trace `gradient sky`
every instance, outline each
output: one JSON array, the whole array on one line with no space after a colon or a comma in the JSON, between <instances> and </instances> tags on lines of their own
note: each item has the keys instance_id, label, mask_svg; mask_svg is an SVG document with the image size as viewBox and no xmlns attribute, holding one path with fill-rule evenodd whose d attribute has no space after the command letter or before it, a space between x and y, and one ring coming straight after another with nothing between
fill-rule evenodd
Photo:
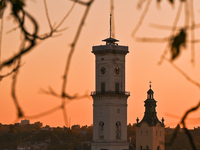
<instances>
[{"instance_id":1,"label":"gradient sky","mask_svg":"<svg viewBox=\"0 0 200 150\"><path fill-rule=\"evenodd\" d=\"M137 5L137 0L127 0L122 2L121 0L115 0L114 18L116 39L120 40L119 45L129 46L130 53L126 55L126 91L130 91L131 95L128 99L128 123L132 124L136 122L136 118L142 119L144 112L144 102L147 97L147 92L149 89L149 81L152 81L152 88L154 91L154 97L157 102L157 115L160 120L164 116L166 126L174 127L179 122L185 111L194 106L198 103L200 95L199 88L189 82L176 70L171 66L169 62L165 61L160 66L158 63L167 43L143 43L135 41L131 34L141 15L145 5L140 10L136 9ZM48 110L61 103L61 99L42 93L40 89L47 89L51 86L57 93L61 93L62 82L62 78L68 53L70 49L70 44L73 40L81 18L86 7L77 4L72 12L62 26L62 28L69 27L61 35L50 38L44 41L40 41L38 46L32 51L22 58L23 65L19 73L16 93L23 111L28 116L34 115L44 111ZM72 62L70 69L67 87L66 91L72 95L76 93L82 95L95 90L95 56L91 53L93 45L97 45L106 44L101 41L109 36L109 25L110 3L108 0L96 0L92 5L76 47ZM163 1L159 7L154 0L151 4L149 11L141 27L136 34L136 37L165 37L170 34L170 30L162 30L150 27L150 24L168 25L172 26L179 3L177 1L174 8L167 2ZM70 125L78 124L83 125L91 125L93 121L92 106L92 98L85 98L85 99L70 101L67 105L67 114L71 121ZM20 34L19 29L7 34L7 32L18 24L9 16L9 8L5 13L4 18L3 39L2 43L1 60L5 60L17 52L20 42ZM16 111L11 96L11 85L12 77L10 76L0 81L0 123L7 124L13 123L16 118ZM181 55L174 63L177 65L193 79L200 82L200 51L200 44L195 44L195 66L190 63L191 56L190 45L187 45L186 49L182 51ZM58 23L68 11L73 3L65 0L48 0L47 3L51 22L54 24ZM45 14L43 1L38 0L27 1L26 10L33 14L40 24L40 34L50 31ZM43 125L60 126L64 125L63 115L61 109L49 115L31 120L31 124L37 121L43 122ZM188 117L187 124L190 128L200 126L200 109ZM196 23L200 23L200 1L196 0L194 6ZM184 26L184 11L182 11L181 19L177 25ZM200 33L198 28L195 33L196 38L200 39ZM6 73L9 69L4 69L1 73ZM168 52L167 56L169 59L170 55Z\"/></svg>"}]
</instances>

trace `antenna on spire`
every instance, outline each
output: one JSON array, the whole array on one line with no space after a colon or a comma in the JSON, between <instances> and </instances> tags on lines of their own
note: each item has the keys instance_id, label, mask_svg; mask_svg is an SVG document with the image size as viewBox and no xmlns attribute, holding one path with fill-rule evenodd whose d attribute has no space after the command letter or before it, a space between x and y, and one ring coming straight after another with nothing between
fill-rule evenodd
<instances>
[{"instance_id":1,"label":"antenna on spire","mask_svg":"<svg viewBox=\"0 0 200 150\"><path fill-rule=\"evenodd\" d=\"M112 18L112 14L110 14L110 37L106 39L105 39L101 41L105 41L107 45L108 44L119 45L115 42L119 42L120 41L111 37L112 35L112 29L111 31L112 27L112 23L111 25L112 21L111 23Z\"/></svg>"},{"instance_id":2,"label":"antenna on spire","mask_svg":"<svg viewBox=\"0 0 200 150\"><path fill-rule=\"evenodd\" d=\"M112 17L111 19L112 15L110 13L110 39L111 37L111 21Z\"/></svg>"}]
</instances>

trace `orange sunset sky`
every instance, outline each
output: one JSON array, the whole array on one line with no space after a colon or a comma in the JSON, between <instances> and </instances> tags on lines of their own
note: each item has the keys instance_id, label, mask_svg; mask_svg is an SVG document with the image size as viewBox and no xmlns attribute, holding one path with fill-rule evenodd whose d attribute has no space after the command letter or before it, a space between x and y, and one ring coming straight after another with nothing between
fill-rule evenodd
<instances>
[{"instance_id":1,"label":"orange sunset sky","mask_svg":"<svg viewBox=\"0 0 200 150\"><path fill-rule=\"evenodd\" d=\"M149 89L149 81L152 81L152 88L154 92L154 97L157 102L157 115L160 120L164 116L166 126L175 127L179 122L185 111L194 106L196 106L200 98L200 89L188 81L176 70L171 66L169 62L165 61L159 66L158 63L167 43L146 43L138 42L130 35L137 24L139 20L145 5L145 3L141 9L137 9L137 0L114 0L114 10L115 38L119 40L119 45L129 46L129 52L126 57L126 91L130 91L131 95L128 99L128 123L132 124L136 122L136 118L142 119L144 112L144 101L147 97L147 92ZM19 103L25 115L28 116L34 115L50 109L60 104L62 99L42 93L40 89L47 89L51 86L57 93L61 93L62 83L62 78L68 53L84 11L85 7L77 3L72 12L63 24L61 28L68 28L57 36L42 41L30 52L22 58L22 66L19 73L16 92ZM110 0L95 0L91 7L77 44L75 50L70 68L66 92L72 95L76 93L82 95L86 93L90 96L90 92L95 90L95 57L91 52L94 45L106 44L101 41L109 36ZM151 24L167 25L172 26L179 4L178 0L173 7L165 0L158 6L155 0L153 0L141 27L134 37L156 37L160 38L169 36L171 31L152 28ZM17 25L10 15L10 6L5 10L1 52L1 61L5 60L17 52L19 48L20 40L20 33L19 29L9 33L6 33ZM91 125L93 122L93 102L91 97L77 100L69 101L66 107L68 119L71 119L70 125L78 124L83 125ZM11 96L11 91L12 75L0 81L0 122L3 124L9 124L13 123L17 117L17 112ZM190 63L191 55L189 43L186 48L182 51L181 56L173 62L178 66L193 79L200 82L200 43L195 44L195 65ZM47 0L47 4L50 18L52 24L58 24L71 7L73 2L66 0ZM40 34L48 32L49 28L45 13L44 4L42 0L28 0L26 10L34 15L37 19L40 25ZM51 114L31 120L31 124L40 120L44 125L57 126L61 126L65 125L62 111L59 110ZM200 109L189 116L186 124L191 128L200 126ZM200 0L194 0L195 23L200 23ZM184 26L184 6L177 26ZM200 29L195 29L195 37L200 40ZM0 73L4 74L10 70L4 68ZM166 57L170 58L169 51ZM27 24L28 28L32 28Z\"/></svg>"}]
</instances>

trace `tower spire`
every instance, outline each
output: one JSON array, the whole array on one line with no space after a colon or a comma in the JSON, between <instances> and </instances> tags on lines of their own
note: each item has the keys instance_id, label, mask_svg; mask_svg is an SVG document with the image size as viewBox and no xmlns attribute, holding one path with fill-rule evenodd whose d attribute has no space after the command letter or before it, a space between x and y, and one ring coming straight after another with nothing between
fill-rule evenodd
<instances>
[{"instance_id":1,"label":"tower spire","mask_svg":"<svg viewBox=\"0 0 200 150\"><path fill-rule=\"evenodd\" d=\"M101 41L105 41L107 43L105 44L109 44L118 45L115 43L120 41L111 37L112 35L112 20L111 22L112 18L112 14L110 14L110 37L106 39L105 39Z\"/></svg>"}]
</instances>

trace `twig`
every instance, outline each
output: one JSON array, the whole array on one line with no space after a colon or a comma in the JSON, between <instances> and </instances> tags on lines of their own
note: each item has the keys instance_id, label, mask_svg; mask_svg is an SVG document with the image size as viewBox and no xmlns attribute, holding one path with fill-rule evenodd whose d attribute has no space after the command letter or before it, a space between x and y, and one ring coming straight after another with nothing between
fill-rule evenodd
<instances>
[{"instance_id":1,"label":"twig","mask_svg":"<svg viewBox=\"0 0 200 150\"><path fill-rule=\"evenodd\" d=\"M45 111L41 113L35 115L27 116L25 114L24 118L26 118L33 119L42 117L50 114L62 108L62 104L60 105L59 105L47 111Z\"/></svg>"},{"instance_id":2,"label":"twig","mask_svg":"<svg viewBox=\"0 0 200 150\"><path fill-rule=\"evenodd\" d=\"M147 13L150 6L152 0L148 0L145 8L141 16L140 17L139 21L136 26L132 32L131 36L134 37L135 37L136 32L137 32L142 24L145 17Z\"/></svg>"},{"instance_id":3,"label":"twig","mask_svg":"<svg viewBox=\"0 0 200 150\"><path fill-rule=\"evenodd\" d=\"M166 143L168 142L165 142L165 146L171 146L174 142L177 136L179 131L180 131L180 125L178 124L174 130L172 137L170 140L170 142Z\"/></svg>"},{"instance_id":4,"label":"twig","mask_svg":"<svg viewBox=\"0 0 200 150\"><path fill-rule=\"evenodd\" d=\"M13 100L18 112L17 117L18 118L24 117L22 116L24 115L22 110L20 106L19 105L16 94L16 87L17 77L19 70L20 69L17 69L14 73L12 83L12 91L11 89L12 92L11 93ZM20 64L20 59L19 57L17 67L16 68L19 68Z\"/></svg>"},{"instance_id":5,"label":"twig","mask_svg":"<svg viewBox=\"0 0 200 150\"><path fill-rule=\"evenodd\" d=\"M184 75L182 76L186 78L186 80L187 80L191 83L198 87L199 89L200 87L200 83L197 82L191 78L182 70L170 60L166 58L164 59L171 64L173 68L174 68L182 75Z\"/></svg>"},{"instance_id":6,"label":"twig","mask_svg":"<svg viewBox=\"0 0 200 150\"><path fill-rule=\"evenodd\" d=\"M69 69L73 53L74 53L75 47L81 32L83 26L88 13L91 5L93 1L95 0L91 0L89 4L91 4L89 5L87 5L87 7L85 11L81 21L79 25L78 29L75 36L74 40L71 45L71 49L68 55L68 56L65 69L63 77L63 81L62 92L63 97L65 97L65 92L67 81Z\"/></svg>"},{"instance_id":7,"label":"twig","mask_svg":"<svg viewBox=\"0 0 200 150\"><path fill-rule=\"evenodd\" d=\"M165 115L170 117L173 118L180 120L181 116L176 115L169 113L165 113ZM200 117L196 118L187 118L187 120L192 121L200 120Z\"/></svg>"},{"instance_id":8,"label":"twig","mask_svg":"<svg viewBox=\"0 0 200 150\"><path fill-rule=\"evenodd\" d=\"M23 10L21 10L23 15L22 20L18 15L19 14L15 14L16 17L20 25L21 30L25 37L25 42L26 40L28 44L29 42L29 45L27 44L28 45L27 48L23 48L16 54L9 59L3 62L2 63L0 67L0 71L3 67L8 66L9 66L15 62L15 60L22 56L33 49L36 45L36 36L38 32L38 25L36 21L30 14ZM34 26L34 30L32 34L31 34L25 29L24 24L24 19L25 15L28 17L33 24Z\"/></svg>"},{"instance_id":9,"label":"twig","mask_svg":"<svg viewBox=\"0 0 200 150\"><path fill-rule=\"evenodd\" d=\"M63 118L64 120L66 125L69 126L68 123L67 110L66 109L65 102L64 100L62 106Z\"/></svg>"},{"instance_id":10,"label":"twig","mask_svg":"<svg viewBox=\"0 0 200 150\"><path fill-rule=\"evenodd\" d=\"M168 37L162 38L145 38L147 37L141 38L137 37L134 39L138 42L150 42L161 43L166 42L172 39L173 38Z\"/></svg>"},{"instance_id":11,"label":"twig","mask_svg":"<svg viewBox=\"0 0 200 150\"><path fill-rule=\"evenodd\" d=\"M88 2L86 2L78 0L70 0L78 3L79 3L79 4L87 6L90 5L91 1L91 0Z\"/></svg>"},{"instance_id":12,"label":"twig","mask_svg":"<svg viewBox=\"0 0 200 150\"><path fill-rule=\"evenodd\" d=\"M29 43L29 45L25 48L7 60L6 60L0 64L0 71L3 67L7 66L10 66L13 62L21 56L22 56L28 52L29 52L35 47L36 43L36 39L43 40L48 39L46 38L52 37L52 36L54 32L58 32L57 29L61 26L64 21L69 15L73 8L75 4L75 2L69 11L61 21L55 29L53 29L52 24L51 26L50 20L47 9L46 5L46 1L44 1L45 5L46 14L48 22L49 22L49 27L50 25L51 30L50 32L41 36L38 35L38 24L34 18L27 12L25 10L21 9L23 15L21 19L18 14L14 14L17 19L19 24L19 28L21 29L24 34L26 38L27 43ZM32 34L27 31L24 26L25 17L27 17L31 21L34 26L34 32Z\"/></svg>"},{"instance_id":13,"label":"twig","mask_svg":"<svg viewBox=\"0 0 200 150\"><path fill-rule=\"evenodd\" d=\"M4 20L3 16L4 12L3 14L4 10L0 10L1 15L0 13L1 16L0 20L1 18L1 23L0 36L0 67L1 65L1 54L2 48L1 50L2 46L2 42L3 28L3 20ZM2 78L1 75L1 69L0 71L0 82Z\"/></svg>"},{"instance_id":14,"label":"twig","mask_svg":"<svg viewBox=\"0 0 200 150\"><path fill-rule=\"evenodd\" d=\"M76 100L84 98L88 98L89 96L90 95L86 93L86 94L80 96L77 94L75 94L72 96L66 93L65 92L64 98L68 99L69 100ZM54 91L50 86L48 89L48 91L44 89L41 89L41 91L42 93L54 96L58 98L63 98L63 95L60 95Z\"/></svg>"},{"instance_id":15,"label":"twig","mask_svg":"<svg viewBox=\"0 0 200 150\"><path fill-rule=\"evenodd\" d=\"M170 35L170 37L172 37L176 28L178 21L179 20L182 8L183 5L182 2L180 2L178 10L176 14L176 15L173 25ZM161 65L168 51L169 46L171 45L171 41L169 41L164 50L163 55L162 53L161 58L159 62L157 63L160 65Z\"/></svg>"},{"instance_id":16,"label":"twig","mask_svg":"<svg viewBox=\"0 0 200 150\"><path fill-rule=\"evenodd\" d=\"M54 27L52 27L49 15L47 6L46 1L47 0L43 0L45 8L46 15L49 26L52 32L53 28Z\"/></svg>"},{"instance_id":17,"label":"twig","mask_svg":"<svg viewBox=\"0 0 200 150\"><path fill-rule=\"evenodd\" d=\"M200 28L200 24L195 24L195 26L194 27L190 26L178 26L174 29L172 26L162 25L155 24L151 23L149 26L153 28L164 30L172 30L177 31L183 28L187 28L187 30L192 30L192 28L196 29Z\"/></svg>"},{"instance_id":18,"label":"twig","mask_svg":"<svg viewBox=\"0 0 200 150\"><path fill-rule=\"evenodd\" d=\"M193 4L193 0L190 0L190 9L191 23L191 40L194 41L195 39L195 31L194 33L195 22L194 11ZM195 62L195 45L194 44L196 43L192 42L191 45L191 63L194 64Z\"/></svg>"},{"instance_id":19,"label":"twig","mask_svg":"<svg viewBox=\"0 0 200 150\"><path fill-rule=\"evenodd\" d=\"M90 9L91 5L94 0L91 0L89 1L83 16L78 28L78 29L75 36L74 40L71 45L71 49L68 55L68 56L65 69L63 77L62 93L62 100L63 104L66 97L65 88L66 90L67 81L68 77L69 69L71 62L72 57L75 49L76 44L80 35L82 29L88 13ZM66 124L67 127L68 125L68 120L65 120ZM63 113L67 113L65 112L67 111L63 112ZM65 105L64 108L62 109L65 109Z\"/></svg>"},{"instance_id":20,"label":"twig","mask_svg":"<svg viewBox=\"0 0 200 150\"><path fill-rule=\"evenodd\" d=\"M18 65L8 73L4 75L0 75L0 81L4 78L10 75L19 69L20 66L21 68L21 65Z\"/></svg>"},{"instance_id":21,"label":"twig","mask_svg":"<svg viewBox=\"0 0 200 150\"><path fill-rule=\"evenodd\" d=\"M183 126L183 128L188 137L189 140L192 148L194 149L192 150L196 150L196 147L192 137L186 126L185 122L188 115L192 112L196 111L200 106L200 100L197 105L187 111L183 117L181 121L181 122Z\"/></svg>"},{"instance_id":22,"label":"twig","mask_svg":"<svg viewBox=\"0 0 200 150\"><path fill-rule=\"evenodd\" d=\"M199 107L200 109L200 102L199 100L198 104L187 111L185 113L183 117L182 118L180 123L183 125L183 129L185 132L188 138L190 143L193 150L196 150L196 147L192 137L189 131L186 126L185 122L188 115L193 112L197 110ZM172 138L171 138L169 143L168 144L166 141L165 146L171 146L177 137L177 135L180 129L180 125L178 124L176 128L175 128L173 133Z\"/></svg>"},{"instance_id":23,"label":"twig","mask_svg":"<svg viewBox=\"0 0 200 150\"><path fill-rule=\"evenodd\" d=\"M63 23L70 14L72 11L77 1L78 0L74 0L74 2L70 9L60 22L55 28L56 31Z\"/></svg>"}]
</instances>

